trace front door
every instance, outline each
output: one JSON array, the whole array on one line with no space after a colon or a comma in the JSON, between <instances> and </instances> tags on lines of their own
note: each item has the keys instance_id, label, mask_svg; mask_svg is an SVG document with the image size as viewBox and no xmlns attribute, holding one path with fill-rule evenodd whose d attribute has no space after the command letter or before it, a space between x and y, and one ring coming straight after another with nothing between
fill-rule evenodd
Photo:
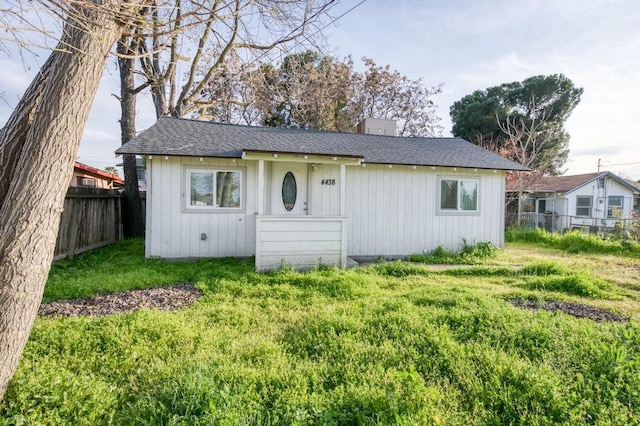
<instances>
[{"instance_id":1,"label":"front door","mask_svg":"<svg viewBox=\"0 0 640 426\"><path fill-rule=\"evenodd\" d=\"M307 215L307 171L308 167L306 163L296 163L274 162L272 167L271 192L271 214L276 215L288 214L299 215Z\"/></svg>"}]
</instances>

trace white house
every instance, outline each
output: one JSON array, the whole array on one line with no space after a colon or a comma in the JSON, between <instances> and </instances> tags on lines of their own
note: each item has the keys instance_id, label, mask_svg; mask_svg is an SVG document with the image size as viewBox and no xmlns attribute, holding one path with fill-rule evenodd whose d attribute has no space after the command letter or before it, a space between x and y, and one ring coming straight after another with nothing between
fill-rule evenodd
<instances>
[{"instance_id":1,"label":"white house","mask_svg":"<svg viewBox=\"0 0 640 426\"><path fill-rule=\"evenodd\" d=\"M612 173L605 172L576 175L542 177L527 185L521 202L523 219L527 225L546 228L550 230L557 231L587 227L592 231L596 231L603 227L607 228L616 227L626 227L637 221L632 217L632 213L637 210L640 191L636 186ZM513 187L509 186L508 190L515 191L515 181Z\"/></svg>"},{"instance_id":2,"label":"white house","mask_svg":"<svg viewBox=\"0 0 640 426\"><path fill-rule=\"evenodd\" d=\"M503 247L504 226L505 171L525 168L458 138L405 138L375 134L347 133L231 125L163 117L133 140L117 150L118 154L139 154L147 157L147 222L146 255L167 258L255 256L256 270L268 270L286 264L301 268L320 263L346 267L347 256L379 256L398 257L430 251L440 246L450 250L459 250L464 243L490 242ZM359 127L375 132L381 127L376 123Z\"/></svg>"}]
</instances>

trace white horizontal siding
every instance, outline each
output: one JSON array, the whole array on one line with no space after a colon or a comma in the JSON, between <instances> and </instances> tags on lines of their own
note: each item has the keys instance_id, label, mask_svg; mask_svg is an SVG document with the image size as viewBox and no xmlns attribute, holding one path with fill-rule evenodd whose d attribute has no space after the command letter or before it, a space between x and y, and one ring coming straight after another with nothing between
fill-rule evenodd
<instances>
[{"instance_id":1,"label":"white horizontal siding","mask_svg":"<svg viewBox=\"0 0 640 426\"><path fill-rule=\"evenodd\" d=\"M457 251L466 243L471 245L480 242L489 242L500 247L504 244L504 172L466 169L420 167L373 165L369 164L364 167L347 167L347 197L346 212L348 219L348 252L350 256L400 256L431 251L440 246L446 249ZM437 184L438 177L471 178L479 180L479 213L474 215L456 214L436 214L439 205Z\"/></svg>"},{"instance_id":2,"label":"white horizontal siding","mask_svg":"<svg viewBox=\"0 0 640 426\"><path fill-rule=\"evenodd\" d=\"M280 216L257 216L256 221L256 269L261 271L276 269L283 265L292 266L298 269L303 269L315 266L316 264L333 265L341 267L346 266L346 236L345 231L346 219L342 217Z\"/></svg>"}]
</instances>

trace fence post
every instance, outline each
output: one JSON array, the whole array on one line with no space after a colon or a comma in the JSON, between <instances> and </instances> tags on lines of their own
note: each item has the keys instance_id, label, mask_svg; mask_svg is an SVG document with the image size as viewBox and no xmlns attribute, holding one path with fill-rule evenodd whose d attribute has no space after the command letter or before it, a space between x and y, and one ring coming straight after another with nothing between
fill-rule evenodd
<instances>
[{"instance_id":1,"label":"fence post","mask_svg":"<svg viewBox=\"0 0 640 426\"><path fill-rule=\"evenodd\" d=\"M73 256L88 250L114 243L122 238L121 207L120 198L116 191L112 190L92 188L76 188L68 188L65 200L65 208L61 216L59 232L54 261Z\"/></svg>"},{"instance_id":2,"label":"fence post","mask_svg":"<svg viewBox=\"0 0 640 426\"><path fill-rule=\"evenodd\" d=\"M71 198L69 205L69 213L70 217L69 222L70 223L68 236L67 243L67 252L65 257L73 257L76 252L76 242L78 225L76 221L77 213L77 203L79 199L75 198Z\"/></svg>"}]
</instances>

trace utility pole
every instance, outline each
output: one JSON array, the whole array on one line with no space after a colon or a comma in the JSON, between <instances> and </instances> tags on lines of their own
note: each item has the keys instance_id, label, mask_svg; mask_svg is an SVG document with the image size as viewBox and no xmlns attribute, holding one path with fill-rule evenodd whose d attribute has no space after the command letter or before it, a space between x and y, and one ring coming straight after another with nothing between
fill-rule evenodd
<instances>
[{"instance_id":1,"label":"utility pole","mask_svg":"<svg viewBox=\"0 0 640 426\"><path fill-rule=\"evenodd\" d=\"M597 166L597 171L599 174L600 170L602 164L602 160L600 159L598 159Z\"/></svg>"}]
</instances>

